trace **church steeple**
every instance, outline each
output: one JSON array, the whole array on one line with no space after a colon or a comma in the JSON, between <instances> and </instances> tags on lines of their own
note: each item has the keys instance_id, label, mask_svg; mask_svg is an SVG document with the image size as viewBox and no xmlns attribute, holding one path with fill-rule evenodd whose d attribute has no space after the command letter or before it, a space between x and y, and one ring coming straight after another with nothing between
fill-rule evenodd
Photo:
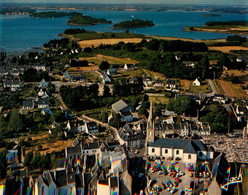
<instances>
[{"instance_id":1,"label":"church steeple","mask_svg":"<svg viewBox=\"0 0 248 195\"><path fill-rule=\"evenodd\" d=\"M155 138L155 135L153 123L153 105L152 100L150 104L150 109L149 116L147 122L147 129L146 142L148 143L150 142L154 142Z\"/></svg>"},{"instance_id":2,"label":"church steeple","mask_svg":"<svg viewBox=\"0 0 248 195\"><path fill-rule=\"evenodd\" d=\"M150 107L149 116L147 122L147 130L149 128L153 128L153 104L151 100Z\"/></svg>"}]
</instances>

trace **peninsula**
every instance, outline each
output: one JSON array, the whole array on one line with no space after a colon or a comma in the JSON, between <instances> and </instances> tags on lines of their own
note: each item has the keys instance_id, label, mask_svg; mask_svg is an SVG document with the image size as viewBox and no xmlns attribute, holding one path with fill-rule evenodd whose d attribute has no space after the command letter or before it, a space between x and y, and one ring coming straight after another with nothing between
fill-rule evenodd
<instances>
[{"instance_id":1,"label":"peninsula","mask_svg":"<svg viewBox=\"0 0 248 195\"><path fill-rule=\"evenodd\" d=\"M185 31L204 31L211 32L228 33L242 35L247 35L248 33L248 29L247 24L248 26L248 21L224 21L226 22L218 21L209 21L211 22L206 22L204 26L198 27L197 26L187 27L184 28Z\"/></svg>"},{"instance_id":2,"label":"peninsula","mask_svg":"<svg viewBox=\"0 0 248 195\"><path fill-rule=\"evenodd\" d=\"M154 21L148 20L134 19L131 21L124 21L113 25L113 28L120 29L127 29L134 28L149 27L154 26L156 25L152 22Z\"/></svg>"},{"instance_id":3,"label":"peninsula","mask_svg":"<svg viewBox=\"0 0 248 195\"><path fill-rule=\"evenodd\" d=\"M56 18L63 17L72 16L76 16L81 15L81 13L75 12L59 12L53 11L50 11L46 12L37 12L30 14L31 17L42 18Z\"/></svg>"}]
</instances>

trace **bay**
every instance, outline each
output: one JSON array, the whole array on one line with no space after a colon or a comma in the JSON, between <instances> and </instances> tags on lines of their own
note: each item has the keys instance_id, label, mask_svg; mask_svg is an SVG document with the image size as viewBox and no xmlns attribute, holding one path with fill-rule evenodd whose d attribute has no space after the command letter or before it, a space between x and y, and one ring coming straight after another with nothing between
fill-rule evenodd
<instances>
[{"instance_id":1,"label":"bay","mask_svg":"<svg viewBox=\"0 0 248 195\"><path fill-rule=\"evenodd\" d=\"M28 16L14 16L0 15L0 47L6 50L8 54L19 53L32 49L32 47L42 47L42 45L52 39L59 38L58 34L63 32L66 28L84 28L87 30L102 32L123 32L126 30L118 30L110 28L114 24L125 20L140 19L154 20L155 26L153 27L130 29L130 32L139 34L160 36L173 37L187 38L199 40L200 39L213 39L226 38L229 34L206 32L189 32L183 31L183 27L188 26L201 26L210 21L248 20L248 15L230 14L221 14L221 17L202 17L207 12L195 12L173 11L162 12L144 11L77 11L89 16L100 18L104 18L113 22L112 24L105 24L90 26L72 26L66 24L69 18L70 17L56 18L53 19L49 18L32 18ZM45 10L36 10L39 11L47 11Z\"/></svg>"}]
</instances>

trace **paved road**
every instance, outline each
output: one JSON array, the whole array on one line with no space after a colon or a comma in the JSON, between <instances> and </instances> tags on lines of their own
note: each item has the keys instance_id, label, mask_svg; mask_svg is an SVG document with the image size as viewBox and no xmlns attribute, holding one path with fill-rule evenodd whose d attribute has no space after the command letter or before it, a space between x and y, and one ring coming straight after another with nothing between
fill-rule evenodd
<instances>
[{"instance_id":1,"label":"paved road","mask_svg":"<svg viewBox=\"0 0 248 195\"><path fill-rule=\"evenodd\" d=\"M106 127L106 128L111 130L113 132L114 138L118 140L120 143L120 145L123 145L124 143L124 141L120 139L119 138L118 134L118 130L115 128L109 125L107 124L109 123L104 123L95 119L89 117L85 115L81 115L81 117L89 121L91 121L96 122L96 123L101 125L102 126Z\"/></svg>"},{"instance_id":2,"label":"paved road","mask_svg":"<svg viewBox=\"0 0 248 195\"><path fill-rule=\"evenodd\" d=\"M210 85L211 89L212 89L212 93L209 93L208 96L209 97L214 95L217 94L217 90L213 82L213 80L209 79L207 80Z\"/></svg>"}]
</instances>

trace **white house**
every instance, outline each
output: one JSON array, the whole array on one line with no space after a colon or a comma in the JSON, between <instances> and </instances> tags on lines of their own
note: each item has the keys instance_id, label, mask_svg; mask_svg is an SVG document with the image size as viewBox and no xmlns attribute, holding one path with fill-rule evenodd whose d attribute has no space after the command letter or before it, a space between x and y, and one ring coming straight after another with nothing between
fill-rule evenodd
<instances>
[{"instance_id":1,"label":"white house","mask_svg":"<svg viewBox=\"0 0 248 195\"><path fill-rule=\"evenodd\" d=\"M135 64L125 64L124 67L125 70L133 70L135 68Z\"/></svg>"},{"instance_id":2,"label":"white house","mask_svg":"<svg viewBox=\"0 0 248 195\"><path fill-rule=\"evenodd\" d=\"M39 99L38 102L38 108L42 108L40 109L47 107L49 107L49 101L46 97L46 99Z\"/></svg>"},{"instance_id":3,"label":"white house","mask_svg":"<svg viewBox=\"0 0 248 195\"><path fill-rule=\"evenodd\" d=\"M155 80L155 82L154 86L157 87L164 87L164 80Z\"/></svg>"},{"instance_id":4,"label":"white house","mask_svg":"<svg viewBox=\"0 0 248 195\"><path fill-rule=\"evenodd\" d=\"M92 155L96 155L100 154L101 150L100 150L103 145L98 142L94 143L92 143L82 144L82 155L87 155L91 156Z\"/></svg>"},{"instance_id":5,"label":"white house","mask_svg":"<svg viewBox=\"0 0 248 195\"><path fill-rule=\"evenodd\" d=\"M216 102L222 103L225 104L227 100L227 99L226 95L216 94L215 94L213 98L213 101Z\"/></svg>"},{"instance_id":6,"label":"white house","mask_svg":"<svg viewBox=\"0 0 248 195\"><path fill-rule=\"evenodd\" d=\"M201 80L199 77L197 78L193 81L193 86L201 86Z\"/></svg>"},{"instance_id":7,"label":"white house","mask_svg":"<svg viewBox=\"0 0 248 195\"><path fill-rule=\"evenodd\" d=\"M10 80L8 80L4 82L4 88L8 88L6 87L10 88L11 91L15 91L21 88L21 82L18 80L12 80L14 81Z\"/></svg>"},{"instance_id":8,"label":"white house","mask_svg":"<svg viewBox=\"0 0 248 195\"><path fill-rule=\"evenodd\" d=\"M107 70L107 75L112 76L112 75L116 75L117 74L116 69L112 68Z\"/></svg>"},{"instance_id":9,"label":"white house","mask_svg":"<svg viewBox=\"0 0 248 195\"><path fill-rule=\"evenodd\" d=\"M162 138L164 139L159 139L154 142L149 142L148 145L147 150L147 154L148 156L164 158L166 159L181 160L184 162L191 163L196 163L198 159L199 160L208 160L213 159L213 151L209 151L205 145L200 141L187 139L176 139Z\"/></svg>"}]
</instances>

